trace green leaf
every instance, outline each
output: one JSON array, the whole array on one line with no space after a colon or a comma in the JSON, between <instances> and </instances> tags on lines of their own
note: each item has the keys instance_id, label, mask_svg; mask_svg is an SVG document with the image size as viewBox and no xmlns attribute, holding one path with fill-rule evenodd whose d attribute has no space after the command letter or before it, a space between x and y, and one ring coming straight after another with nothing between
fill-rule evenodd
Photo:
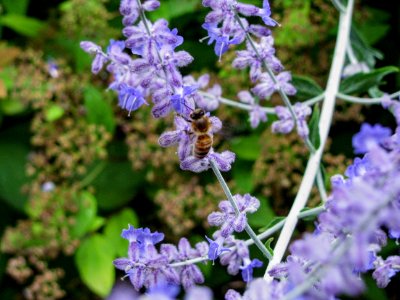
<instances>
[{"instance_id":1,"label":"green leaf","mask_svg":"<svg viewBox=\"0 0 400 300\"><path fill-rule=\"evenodd\" d=\"M23 125L19 125L2 132L0 136L0 199L5 201L14 208L22 212L25 211L25 205L28 199L26 194L22 193L22 186L28 183L29 179L25 173L25 165L27 161L30 149L29 148L29 144L24 141L29 139L27 128Z\"/></svg>"},{"instance_id":2,"label":"green leaf","mask_svg":"<svg viewBox=\"0 0 400 300\"><path fill-rule=\"evenodd\" d=\"M114 256L113 250L109 243L102 235L97 234L86 239L82 242L75 255L75 262L81 278L84 283L89 287L89 289L101 297L105 297L109 294L114 283L115 269L112 263Z\"/></svg>"},{"instance_id":3,"label":"green leaf","mask_svg":"<svg viewBox=\"0 0 400 300\"><path fill-rule=\"evenodd\" d=\"M312 116L309 123L310 133L309 135L311 143L312 143L316 150L317 149L318 149L320 145L319 123L320 115L320 110L318 104L316 104L315 106L314 104Z\"/></svg>"},{"instance_id":4,"label":"green leaf","mask_svg":"<svg viewBox=\"0 0 400 300\"><path fill-rule=\"evenodd\" d=\"M371 47L367 42L367 38L363 35L361 31L359 30L353 25L351 29L350 38L352 47L356 56L359 61L365 62L371 68L375 67L376 59L383 59L382 53L375 49Z\"/></svg>"},{"instance_id":5,"label":"green leaf","mask_svg":"<svg viewBox=\"0 0 400 300\"><path fill-rule=\"evenodd\" d=\"M267 200L261 198L260 201L260 206L258 210L255 213L247 215L249 224L253 227L262 227L269 223L268 222L275 217L275 215L269 204Z\"/></svg>"},{"instance_id":6,"label":"green leaf","mask_svg":"<svg viewBox=\"0 0 400 300\"><path fill-rule=\"evenodd\" d=\"M29 2L29 0L2 0L4 7L7 13L17 14L20 15L24 15L26 14Z\"/></svg>"},{"instance_id":7,"label":"green leaf","mask_svg":"<svg viewBox=\"0 0 400 300\"><path fill-rule=\"evenodd\" d=\"M281 216L277 217L273 217L273 218L268 224L268 225L263 227L258 230L258 232L262 233L263 232L267 230L280 222L285 219L286 219L286 217L282 217Z\"/></svg>"},{"instance_id":8,"label":"green leaf","mask_svg":"<svg viewBox=\"0 0 400 300\"><path fill-rule=\"evenodd\" d=\"M109 133L114 133L115 126L116 124L111 104L106 101L105 100L102 94L99 90L92 86L87 86L84 92L84 104L86 109L88 122L94 124L103 125Z\"/></svg>"},{"instance_id":9,"label":"green leaf","mask_svg":"<svg viewBox=\"0 0 400 300\"><path fill-rule=\"evenodd\" d=\"M98 175L91 185L95 188L95 195L98 201L99 208L107 210L110 209L115 209L124 205L134 197L139 186L140 187L144 180L142 173L134 172L131 167L130 162L125 159L121 161L108 161L102 173Z\"/></svg>"},{"instance_id":10,"label":"green leaf","mask_svg":"<svg viewBox=\"0 0 400 300\"><path fill-rule=\"evenodd\" d=\"M268 251L271 255L272 258L274 256L274 252L271 246L271 244L274 239L273 237L270 237L264 244Z\"/></svg>"},{"instance_id":11,"label":"green leaf","mask_svg":"<svg viewBox=\"0 0 400 300\"><path fill-rule=\"evenodd\" d=\"M231 144L232 151L236 153L237 157L244 160L249 160L253 161L257 159L259 157L261 150L261 146L258 135L249 135L251 136L240 137L232 139Z\"/></svg>"},{"instance_id":12,"label":"green leaf","mask_svg":"<svg viewBox=\"0 0 400 300\"><path fill-rule=\"evenodd\" d=\"M26 108L22 102L18 100L10 99L5 99L0 101L0 109L4 114L5 115L11 115L9 116L17 115L23 113L26 109Z\"/></svg>"},{"instance_id":13,"label":"green leaf","mask_svg":"<svg viewBox=\"0 0 400 300\"><path fill-rule=\"evenodd\" d=\"M29 37L35 37L39 35L39 34L44 28L46 24L39 20L32 18L20 15L14 14L8 14L0 17L0 24L4 26L8 27L13 30L22 35Z\"/></svg>"},{"instance_id":14,"label":"green leaf","mask_svg":"<svg viewBox=\"0 0 400 300\"><path fill-rule=\"evenodd\" d=\"M187 0L183 1L179 0L171 0L167 1L162 1L159 9L158 9L150 14L149 15L152 21L163 18L169 21L174 18L176 18L188 13L194 12L198 5L198 0Z\"/></svg>"},{"instance_id":15,"label":"green leaf","mask_svg":"<svg viewBox=\"0 0 400 300\"><path fill-rule=\"evenodd\" d=\"M322 89L314 80L310 78L305 76L293 75L292 78L292 83L295 87L297 91L296 95L295 96L300 99L303 100L309 99L319 95L323 93Z\"/></svg>"},{"instance_id":16,"label":"green leaf","mask_svg":"<svg viewBox=\"0 0 400 300\"><path fill-rule=\"evenodd\" d=\"M81 237L87 233L92 229L93 224L96 219L97 211L97 202L95 197L87 191L82 191L76 198L77 203L79 209L76 215L76 222L72 228L71 233L74 238L78 238Z\"/></svg>"},{"instance_id":17,"label":"green leaf","mask_svg":"<svg viewBox=\"0 0 400 300\"><path fill-rule=\"evenodd\" d=\"M51 122L53 122L59 119L63 116L65 111L64 110L61 106L54 104L52 105L50 105L45 111L45 117L46 121Z\"/></svg>"},{"instance_id":18,"label":"green leaf","mask_svg":"<svg viewBox=\"0 0 400 300\"><path fill-rule=\"evenodd\" d=\"M111 217L108 221L104 230L104 235L108 242L112 246L117 257L122 257L127 255L128 245L129 244L127 240L121 237L121 233L123 229L127 229L129 224L137 228L138 226L138 220L137 216L133 210L129 208L126 208Z\"/></svg>"},{"instance_id":19,"label":"green leaf","mask_svg":"<svg viewBox=\"0 0 400 300\"><path fill-rule=\"evenodd\" d=\"M247 161L241 160L237 160L233 166L232 171L233 178L236 184L235 188L236 188L238 193L250 193L253 191L254 187L254 181L252 177L252 173L248 171L252 169L252 163Z\"/></svg>"},{"instance_id":20,"label":"green leaf","mask_svg":"<svg viewBox=\"0 0 400 300\"><path fill-rule=\"evenodd\" d=\"M340 91L345 94L362 93L368 91L371 87L378 86L381 82L384 76L393 73L400 71L397 67L392 66L388 66L382 68L376 69L368 73L359 73L348 77L343 80L340 86Z\"/></svg>"}]
</instances>

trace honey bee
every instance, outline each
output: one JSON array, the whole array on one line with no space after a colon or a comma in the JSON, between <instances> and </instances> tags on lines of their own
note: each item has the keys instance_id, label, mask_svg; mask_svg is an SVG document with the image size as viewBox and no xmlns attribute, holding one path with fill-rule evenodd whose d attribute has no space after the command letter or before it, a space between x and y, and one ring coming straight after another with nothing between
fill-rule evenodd
<instances>
[{"instance_id":1,"label":"honey bee","mask_svg":"<svg viewBox=\"0 0 400 300\"><path fill-rule=\"evenodd\" d=\"M209 118L205 115L205 111L201 108L197 108L191 112L189 116L191 124L191 133L195 135L195 138L193 150L193 154L196 158L201 159L205 157L209 152L212 146L213 142L213 137L211 133L212 124Z\"/></svg>"}]
</instances>

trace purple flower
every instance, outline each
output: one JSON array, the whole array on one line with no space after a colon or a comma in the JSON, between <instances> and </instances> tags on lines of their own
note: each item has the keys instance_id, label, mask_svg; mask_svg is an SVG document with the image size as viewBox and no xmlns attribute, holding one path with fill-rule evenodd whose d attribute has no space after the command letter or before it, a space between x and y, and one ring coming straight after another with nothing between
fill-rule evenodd
<instances>
[{"instance_id":1,"label":"purple flower","mask_svg":"<svg viewBox=\"0 0 400 300\"><path fill-rule=\"evenodd\" d=\"M389 284L390 280L396 273L400 271L400 256L389 256L385 261L381 258L377 259L376 264L376 268L372 275L375 280L376 280L378 287L383 288L384 288Z\"/></svg>"},{"instance_id":2,"label":"purple flower","mask_svg":"<svg viewBox=\"0 0 400 300\"><path fill-rule=\"evenodd\" d=\"M225 172L231 170L231 165L235 159L235 154L230 151L224 151L221 153L214 152L212 148L209 153L204 158L200 159L192 155L187 157L182 161L180 165L181 169L185 170L189 170L193 172L198 173L202 172L211 168L210 160L214 161L220 171L224 171Z\"/></svg>"},{"instance_id":3,"label":"purple flower","mask_svg":"<svg viewBox=\"0 0 400 300\"><path fill-rule=\"evenodd\" d=\"M140 14L140 8L138 4L138 1L134 0L121 0L120 7L120 13L124 16L123 23L125 26L133 24L136 21ZM140 1L142 2L140 6L142 7L144 11L153 11L157 9L160 5L159 1L155 0L143 0L145 1Z\"/></svg>"},{"instance_id":4,"label":"purple flower","mask_svg":"<svg viewBox=\"0 0 400 300\"><path fill-rule=\"evenodd\" d=\"M171 98L172 105L175 111L179 114L185 115L189 115L192 110L193 112L194 108L194 104L193 102L191 103L188 101L186 99L195 93L197 89L197 86L192 85L194 86L184 86L178 90L176 90L176 94L172 95Z\"/></svg>"},{"instance_id":5,"label":"purple flower","mask_svg":"<svg viewBox=\"0 0 400 300\"><path fill-rule=\"evenodd\" d=\"M225 247L223 247L223 245L225 238L221 237L217 238L215 241L211 239L206 236L206 238L209 243L208 259L213 261L214 262L223 252L230 251L230 249Z\"/></svg>"},{"instance_id":6,"label":"purple flower","mask_svg":"<svg viewBox=\"0 0 400 300\"><path fill-rule=\"evenodd\" d=\"M236 52L236 57L232 63L233 67L240 69L244 69L246 67L250 66L250 78L253 83L259 80L262 74L263 62L264 62L275 72L279 72L283 70L283 67L281 63L275 56L275 50L273 46L274 41L272 36L265 36L267 37L262 37L259 43L254 43L257 50L256 53L253 47L250 43L246 43L247 50L241 50ZM262 78L266 77L268 79L268 83L271 84L269 76L268 78L265 73Z\"/></svg>"},{"instance_id":7,"label":"purple flower","mask_svg":"<svg viewBox=\"0 0 400 300\"><path fill-rule=\"evenodd\" d=\"M259 207L260 203L258 199L248 194L242 196L238 194L232 197L235 201L239 211L238 216L236 213L230 202L226 200L220 202L219 206L220 212L212 212L208 217L208 221L210 225L215 226L221 226L221 236L227 237L235 231L239 232L243 231L247 223L246 213L254 213Z\"/></svg>"},{"instance_id":8,"label":"purple flower","mask_svg":"<svg viewBox=\"0 0 400 300\"><path fill-rule=\"evenodd\" d=\"M244 265L239 268L242 270L242 275L243 281L248 282L250 282L253 278L253 268L260 268L263 264L260 260L256 259L251 260L248 258L244 258L243 264Z\"/></svg>"},{"instance_id":9,"label":"purple flower","mask_svg":"<svg viewBox=\"0 0 400 300\"><path fill-rule=\"evenodd\" d=\"M235 275L239 273L240 268L243 264L245 258L249 258L249 251L247 246L244 241L240 240L235 240L233 237L226 239L227 241L231 240L233 241L226 243L233 249L228 252L222 253L220 257L220 263L225 266L225 265L229 266L227 268L228 274Z\"/></svg>"},{"instance_id":10,"label":"purple flower","mask_svg":"<svg viewBox=\"0 0 400 300\"><path fill-rule=\"evenodd\" d=\"M263 111L261 107L257 104L256 105L256 101L252 95L247 91L242 91L238 93L238 98L239 98L241 102L251 105L250 116L250 123L252 128L254 128L258 127L259 123L262 122L266 122L267 120L267 116L265 111Z\"/></svg>"},{"instance_id":11,"label":"purple flower","mask_svg":"<svg viewBox=\"0 0 400 300\"><path fill-rule=\"evenodd\" d=\"M148 104L144 98L140 88L136 88L130 87L124 83L119 86L118 92L119 94L119 106L129 111L128 116L130 116L131 111L135 111L136 110L144 104L148 105Z\"/></svg>"},{"instance_id":12,"label":"purple flower","mask_svg":"<svg viewBox=\"0 0 400 300\"><path fill-rule=\"evenodd\" d=\"M278 121L273 122L272 127L272 131L276 133L281 133L286 134L293 130L295 124L293 119L289 111L286 107L280 106L276 106L275 111L279 119ZM311 108L301 103L296 103L293 107L295 114L297 118L297 128L298 134L304 139L308 137L309 131L306 120L306 117L311 114Z\"/></svg>"},{"instance_id":13,"label":"purple flower","mask_svg":"<svg viewBox=\"0 0 400 300\"><path fill-rule=\"evenodd\" d=\"M262 18L262 19L266 25L274 27L275 26L280 24L269 16L271 16L271 11L270 7L269 2L268 0L263 0L263 8L260 13L260 15Z\"/></svg>"},{"instance_id":14,"label":"purple flower","mask_svg":"<svg viewBox=\"0 0 400 300\"><path fill-rule=\"evenodd\" d=\"M206 287L194 286L190 288L189 288L185 296L184 300L200 300L198 299L205 300L212 300L213 298L212 291L208 288Z\"/></svg>"},{"instance_id":15,"label":"purple flower","mask_svg":"<svg viewBox=\"0 0 400 300\"><path fill-rule=\"evenodd\" d=\"M292 95L296 94L296 90L293 85L289 83L291 76L289 72L282 72L276 76L277 83L274 83L271 77L268 73L264 73L259 76L260 83L255 86L252 90L254 94L263 99L269 98L275 91L281 90L288 95Z\"/></svg>"},{"instance_id":16,"label":"purple flower","mask_svg":"<svg viewBox=\"0 0 400 300\"><path fill-rule=\"evenodd\" d=\"M353 136L352 142L353 144L355 154L361 154L365 153L375 147L381 145L385 140L389 138L391 134L391 130L378 124L371 126L370 124L364 123L361 128L360 132Z\"/></svg>"}]
</instances>

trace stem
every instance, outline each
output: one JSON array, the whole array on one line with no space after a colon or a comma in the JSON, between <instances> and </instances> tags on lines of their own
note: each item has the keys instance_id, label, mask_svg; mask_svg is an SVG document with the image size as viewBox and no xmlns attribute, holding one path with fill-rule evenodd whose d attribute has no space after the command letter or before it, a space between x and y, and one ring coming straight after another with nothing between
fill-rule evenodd
<instances>
[{"instance_id":1,"label":"stem","mask_svg":"<svg viewBox=\"0 0 400 300\"><path fill-rule=\"evenodd\" d=\"M340 93L337 93L337 98L341 99L342 100L354 103L369 104L380 104L382 100L382 98L365 98L352 96ZM398 91L388 96L392 99L398 96L400 96L400 91Z\"/></svg>"},{"instance_id":2,"label":"stem","mask_svg":"<svg viewBox=\"0 0 400 300\"><path fill-rule=\"evenodd\" d=\"M214 173L216 176L224 192L231 204L234 209L236 216L240 216L240 211L230 191L230 190L218 168L213 160L210 160L210 164ZM246 223L245 230L253 241L267 259L269 260L273 257L272 256L267 249L262 243L250 226Z\"/></svg>"},{"instance_id":3,"label":"stem","mask_svg":"<svg viewBox=\"0 0 400 300\"><path fill-rule=\"evenodd\" d=\"M102 161L94 167L92 171L85 176L80 182L80 186L81 188L85 187L91 183L92 183L95 178L103 171L106 165L106 161Z\"/></svg>"},{"instance_id":4,"label":"stem","mask_svg":"<svg viewBox=\"0 0 400 300\"><path fill-rule=\"evenodd\" d=\"M221 97L216 97L213 95L207 92L203 91L198 91L201 95L207 98L216 99L221 103L234 107L250 111L253 107L250 105L243 103L238 102L233 100ZM303 104L310 106L323 100L324 96L323 92L322 94L318 95L303 102ZM268 114L275 114L275 109L271 107L261 107L261 111L262 110Z\"/></svg>"},{"instance_id":5,"label":"stem","mask_svg":"<svg viewBox=\"0 0 400 300\"><path fill-rule=\"evenodd\" d=\"M323 150L329 131L335 104L335 97L338 92L341 74L345 59L345 53L351 27L352 11L354 0L349 0L346 12L340 14L339 28L336 43L333 60L330 71L329 77L325 94L325 98L321 113L319 124L319 131L321 143L316 152L310 154L309 160L298 192L280 235L274 250L274 257L269 263L264 278L268 281L272 281L272 277L268 274L269 270L281 262L297 223L299 213L305 206L308 198L316 175L317 175Z\"/></svg>"},{"instance_id":6,"label":"stem","mask_svg":"<svg viewBox=\"0 0 400 300\"><path fill-rule=\"evenodd\" d=\"M321 169L322 168L319 168L317 174L317 178L316 176L318 190L319 190L322 202L324 203L326 202L328 198L324 183L322 174Z\"/></svg>"},{"instance_id":7,"label":"stem","mask_svg":"<svg viewBox=\"0 0 400 300\"><path fill-rule=\"evenodd\" d=\"M331 0L331 1L334 6L340 13L344 13L346 12L346 8L343 5L339 0Z\"/></svg>"}]
</instances>

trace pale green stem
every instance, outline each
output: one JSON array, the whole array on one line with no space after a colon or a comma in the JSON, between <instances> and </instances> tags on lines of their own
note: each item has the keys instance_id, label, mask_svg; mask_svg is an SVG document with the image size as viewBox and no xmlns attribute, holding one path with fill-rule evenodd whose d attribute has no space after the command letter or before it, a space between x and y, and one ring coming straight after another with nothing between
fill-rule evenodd
<instances>
[{"instance_id":1,"label":"pale green stem","mask_svg":"<svg viewBox=\"0 0 400 300\"><path fill-rule=\"evenodd\" d=\"M352 96L340 93L337 93L337 98L342 100L354 103L367 104L381 104L382 100L382 98L381 97L377 98L365 98ZM400 96L400 91L398 91L388 96L392 99L396 97Z\"/></svg>"},{"instance_id":2,"label":"pale green stem","mask_svg":"<svg viewBox=\"0 0 400 300\"><path fill-rule=\"evenodd\" d=\"M80 187L82 188L87 186L93 182L97 177L104 169L106 165L106 162L102 161L96 165L91 172L88 173L80 182Z\"/></svg>"},{"instance_id":3,"label":"pale green stem","mask_svg":"<svg viewBox=\"0 0 400 300\"><path fill-rule=\"evenodd\" d=\"M345 13L346 8L343 5L339 0L331 0L332 3L337 10L341 13Z\"/></svg>"},{"instance_id":4,"label":"pale green stem","mask_svg":"<svg viewBox=\"0 0 400 300\"><path fill-rule=\"evenodd\" d=\"M323 150L330 128L335 105L335 98L339 88L341 73L345 59L346 46L348 41L351 25L351 19L354 0L349 0L347 8L345 13L340 14L339 26L335 49L325 94L325 100L324 100L319 123L320 145L316 152L310 154L310 155L300 187L277 242L274 251L274 257L269 263L264 277L268 282L274 279L267 274L272 268L281 262L294 231L296 227L299 213L305 206L309 197L310 192L316 176L320 168L320 162Z\"/></svg>"},{"instance_id":5,"label":"pale green stem","mask_svg":"<svg viewBox=\"0 0 400 300\"><path fill-rule=\"evenodd\" d=\"M210 164L214 173L216 176L226 196L230 202L235 212L236 216L240 216L240 212L238 207L232 195L228 186L218 168L214 161L210 158ZM255 244L267 259L269 260L273 257L257 236L250 226L246 223L245 230L248 234Z\"/></svg>"}]
</instances>

